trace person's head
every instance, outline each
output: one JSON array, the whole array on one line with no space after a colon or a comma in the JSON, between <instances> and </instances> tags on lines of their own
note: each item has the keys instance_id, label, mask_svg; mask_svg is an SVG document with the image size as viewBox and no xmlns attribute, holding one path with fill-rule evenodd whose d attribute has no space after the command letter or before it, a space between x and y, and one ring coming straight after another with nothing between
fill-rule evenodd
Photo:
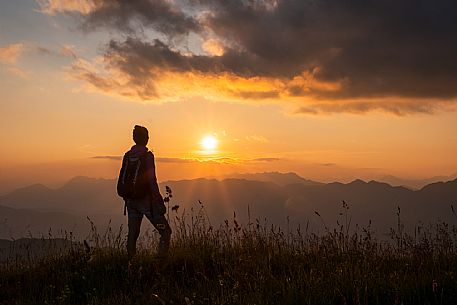
<instances>
[{"instance_id":1,"label":"person's head","mask_svg":"<svg viewBox=\"0 0 457 305\"><path fill-rule=\"evenodd\" d=\"M142 145L146 146L146 145L148 142L149 138L148 134L148 130L144 127L139 125L135 125L134 127L133 134L133 138L134 142L138 145Z\"/></svg>"}]
</instances>

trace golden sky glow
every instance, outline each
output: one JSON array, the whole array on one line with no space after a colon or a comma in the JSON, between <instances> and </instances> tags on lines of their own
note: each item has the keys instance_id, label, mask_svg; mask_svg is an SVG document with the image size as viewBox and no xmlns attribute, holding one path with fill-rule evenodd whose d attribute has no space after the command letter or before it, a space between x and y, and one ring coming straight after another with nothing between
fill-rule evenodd
<instances>
[{"instance_id":1,"label":"golden sky glow","mask_svg":"<svg viewBox=\"0 0 457 305\"><path fill-rule=\"evenodd\" d=\"M192 178L240 172L292 171L310 179L328 181L358 178L373 179L387 175L414 178L454 175L457 171L457 113L452 70L448 72L442 62L424 67L425 75L416 63L428 63L420 56L430 53L431 61L446 57L435 56L435 49L424 49L411 57L411 65L402 66L404 49L399 56L390 49L382 51L352 49L371 38L359 26L354 33L350 19L344 35L337 31L328 33L317 24L312 30L297 30L294 23L278 26L279 22L261 23L265 30L255 23L266 15L286 23L279 14L289 8L275 11L280 2L251 10L258 18L244 20L216 18L225 16L221 10L193 12L187 8L167 7L181 2L167 1L157 9L162 9L164 18L157 20L146 14L141 15L131 3L132 16L126 16L102 1L31 1L1 3L0 18L0 142L0 183L9 187L35 182L59 183L75 175L114 178L119 171L119 157L132 145L131 132L135 124L145 125L150 131L149 148L155 152L159 180ZM137 24L141 24L142 35L130 35L129 30L138 33ZM328 31L341 28L328 21ZM321 40L320 36L335 40L333 45ZM166 16L175 23L161 23ZM94 20L98 16L105 16L107 20ZM396 37L388 37L400 47Z\"/></svg>"}]
</instances>

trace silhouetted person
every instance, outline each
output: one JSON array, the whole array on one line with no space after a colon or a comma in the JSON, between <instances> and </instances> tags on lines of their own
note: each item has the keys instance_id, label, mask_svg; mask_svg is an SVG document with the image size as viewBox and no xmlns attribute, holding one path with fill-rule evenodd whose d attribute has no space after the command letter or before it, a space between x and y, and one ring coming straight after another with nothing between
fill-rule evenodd
<instances>
[{"instance_id":1,"label":"silhouetted person","mask_svg":"<svg viewBox=\"0 0 457 305\"><path fill-rule=\"evenodd\" d=\"M158 256L164 256L167 254L170 242L171 234L171 229L164 215L166 211L163 198L160 193L155 172L154 154L146 147L149 139L148 130L144 127L136 125L133 131L133 139L136 144L128 151L124 155L118 181L117 188L118 194L124 199L128 214L128 230L127 249L129 260L136 254L136 242L140 233L140 228L143 215L151 222L158 231L160 235L160 239L158 249Z\"/></svg>"}]
</instances>

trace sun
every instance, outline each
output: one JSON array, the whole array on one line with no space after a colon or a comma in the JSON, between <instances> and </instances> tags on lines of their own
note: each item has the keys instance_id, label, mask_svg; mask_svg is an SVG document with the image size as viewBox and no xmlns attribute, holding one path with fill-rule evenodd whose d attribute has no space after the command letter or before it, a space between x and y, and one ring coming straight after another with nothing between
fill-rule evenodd
<instances>
[{"instance_id":1,"label":"sun","mask_svg":"<svg viewBox=\"0 0 457 305\"><path fill-rule=\"evenodd\" d=\"M203 150L209 152L209 151L213 151L217 148L218 142L218 141L214 136L208 135L203 137L200 143Z\"/></svg>"}]
</instances>

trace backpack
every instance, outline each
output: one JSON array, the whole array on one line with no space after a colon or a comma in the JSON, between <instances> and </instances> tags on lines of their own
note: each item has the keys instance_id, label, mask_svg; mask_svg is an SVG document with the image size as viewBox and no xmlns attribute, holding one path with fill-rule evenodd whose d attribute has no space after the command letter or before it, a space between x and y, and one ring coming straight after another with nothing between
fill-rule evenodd
<instances>
[{"instance_id":1,"label":"backpack","mask_svg":"<svg viewBox=\"0 0 457 305\"><path fill-rule=\"evenodd\" d=\"M146 163L146 158L150 152L145 153L139 157L131 157L128 151L123 158L122 167L119 175L117 187L117 194L125 200L130 199L136 199L143 198L147 195L149 190L147 170Z\"/></svg>"}]
</instances>

